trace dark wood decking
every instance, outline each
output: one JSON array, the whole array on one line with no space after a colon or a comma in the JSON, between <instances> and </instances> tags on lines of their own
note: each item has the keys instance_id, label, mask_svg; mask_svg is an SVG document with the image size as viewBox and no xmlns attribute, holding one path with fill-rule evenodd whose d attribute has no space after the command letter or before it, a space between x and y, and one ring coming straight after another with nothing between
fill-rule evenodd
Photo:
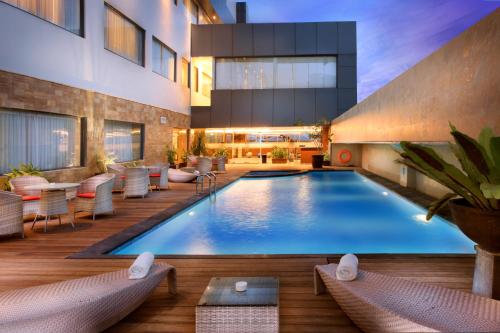
<instances>
[{"instance_id":1,"label":"dark wood decking","mask_svg":"<svg viewBox=\"0 0 500 333\"><path fill-rule=\"evenodd\" d=\"M222 259L209 258L203 259L160 259L176 266L178 270L178 294L175 298L167 295L166 285L162 284L141 307L110 330L114 332L194 332L195 306L212 276L278 276L280 280L280 312L281 332L359 332L329 295L314 296L312 274L314 265L326 263L337 258L312 257L308 258L266 258L254 259L244 258ZM122 200L120 195L116 194L114 200L116 216L100 216L94 221L81 215L76 232L66 223L59 227L56 218L50 224L49 232L44 235L41 224L35 232L30 230L31 223L25 225L26 239L9 238L0 240L0 259L3 267L0 276L0 291L37 285L102 273L128 267L132 260L128 259L64 259L70 255L80 251L87 247L178 203L186 200L194 194L194 184L172 184L172 190L152 193L147 198ZM370 256L359 260L363 269L464 290L470 290L473 270L473 259L465 257L382 257ZM220 178L221 183L230 181L240 176L243 171L232 171Z\"/></svg>"}]
</instances>

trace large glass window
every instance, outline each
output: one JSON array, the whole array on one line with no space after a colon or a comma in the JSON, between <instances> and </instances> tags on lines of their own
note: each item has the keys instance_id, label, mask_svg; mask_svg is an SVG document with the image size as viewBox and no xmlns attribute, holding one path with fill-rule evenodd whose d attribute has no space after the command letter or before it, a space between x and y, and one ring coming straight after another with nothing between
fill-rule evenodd
<instances>
[{"instance_id":1,"label":"large glass window","mask_svg":"<svg viewBox=\"0 0 500 333\"><path fill-rule=\"evenodd\" d=\"M16 167L22 163L31 163L36 167L43 170L57 169L78 166L80 165L80 133L79 120L75 117L55 115L43 113L8 110L0 110L0 173L8 172L12 167Z\"/></svg>"},{"instance_id":2,"label":"large glass window","mask_svg":"<svg viewBox=\"0 0 500 333\"><path fill-rule=\"evenodd\" d=\"M117 159L118 162L122 162L138 160L142 159L143 151L143 125L141 124L117 121L105 120L105 126L104 130L105 134L105 149L106 153L114 155Z\"/></svg>"},{"instance_id":3,"label":"large glass window","mask_svg":"<svg viewBox=\"0 0 500 333\"><path fill-rule=\"evenodd\" d=\"M173 81L177 80L176 79L176 53L160 41L157 38L153 37L153 71Z\"/></svg>"},{"instance_id":4,"label":"large glass window","mask_svg":"<svg viewBox=\"0 0 500 333\"><path fill-rule=\"evenodd\" d=\"M220 58L216 59L216 89L268 89L291 88L327 88L336 87L336 57L332 56L317 56L313 57L289 57L245 58Z\"/></svg>"},{"instance_id":5,"label":"large glass window","mask_svg":"<svg viewBox=\"0 0 500 333\"><path fill-rule=\"evenodd\" d=\"M105 6L105 48L129 60L142 66L144 66L144 37L145 33L143 29L112 7L107 4Z\"/></svg>"},{"instance_id":6,"label":"large glass window","mask_svg":"<svg viewBox=\"0 0 500 333\"><path fill-rule=\"evenodd\" d=\"M83 36L83 0L0 0L11 5L19 8L34 15L61 27L69 31L78 35Z\"/></svg>"}]
</instances>

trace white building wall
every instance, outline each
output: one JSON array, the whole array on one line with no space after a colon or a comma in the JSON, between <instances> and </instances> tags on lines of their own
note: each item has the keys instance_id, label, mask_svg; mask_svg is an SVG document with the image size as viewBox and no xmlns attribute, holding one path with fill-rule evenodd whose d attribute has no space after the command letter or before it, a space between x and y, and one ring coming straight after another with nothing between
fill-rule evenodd
<instances>
[{"instance_id":1,"label":"white building wall","mask_svg":"<svg viewBox=\"0 0 500 333\"><path fill-rule=\"evenodd\" d=\"M104 49L104 0L85 0L85 38L81 37L14 7L0 1L0 70L8 71L75 87L94 91L113 96L186 114L190 113L189 89L181 85L181 60L183 56L189 60L190 50L190 24L183 1L179 0L176 7L173 0L107 0L107 2L145 29L145 68ZM177 83L152 72L152 39L153 35L177 52Z\"/></svg>"}]
</instances>

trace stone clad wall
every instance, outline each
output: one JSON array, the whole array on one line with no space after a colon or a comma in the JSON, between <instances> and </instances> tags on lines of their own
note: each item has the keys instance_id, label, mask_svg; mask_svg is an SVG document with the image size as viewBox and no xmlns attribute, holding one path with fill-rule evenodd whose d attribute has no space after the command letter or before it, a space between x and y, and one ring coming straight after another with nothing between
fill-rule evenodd
<instances>
[{"instance_id":1,"label":"stone clad wall","mask_svg":"<svg viewBox=\"0 0 500 333\"><path fill-rule=\"evenodd\" d=\"M491 126L500 135L500 8L492 13L441 48L333 121L332 125L336 142L346 143L365 142L390 142L403 140L431 142L447 141L451 139L448 123L450 121L459 129L476 138L483 126Z\"/></svg>"},{"instance_id":2,"label":"stone clad wall","mask_svg":"<svg viewBox=\"0 0 500 333\"><path fill-rule=\"evenodd\" d=\"M68 181L79 180L92 175L97 171L97 156L103 154L104 148L104 119L141 123L145 125L145 150L144 159L146 164L161 162L166 162L165 145L171 144L173 128L189 128L190 117L183 114L98 93L8 72L0 71L0 108L47 112L87 118L87 165L79 168L72 168L47 172L48 179L56 181ZM167 118L167 124L160 124L161 115Z\"/></svg>"}]
</instances>

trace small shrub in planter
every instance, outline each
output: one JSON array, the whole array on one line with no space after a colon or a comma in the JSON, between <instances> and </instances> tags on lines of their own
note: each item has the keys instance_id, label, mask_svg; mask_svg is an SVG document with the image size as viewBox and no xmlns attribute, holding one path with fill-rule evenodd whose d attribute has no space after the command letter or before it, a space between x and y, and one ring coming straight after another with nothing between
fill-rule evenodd
<instances>
[{"instance_id":1,"label":"small shrub in planter","mask_svg":"<svg viewBox=\"0 0 500 333\"><path fill-rule=\"evenodd\" d=\"M277 146L274 146L272 149L271 153L272 163L275 164L283 164L287 163L288 157L288 152L285 148L281 148Z\"/></svg>"}]
</instances>

